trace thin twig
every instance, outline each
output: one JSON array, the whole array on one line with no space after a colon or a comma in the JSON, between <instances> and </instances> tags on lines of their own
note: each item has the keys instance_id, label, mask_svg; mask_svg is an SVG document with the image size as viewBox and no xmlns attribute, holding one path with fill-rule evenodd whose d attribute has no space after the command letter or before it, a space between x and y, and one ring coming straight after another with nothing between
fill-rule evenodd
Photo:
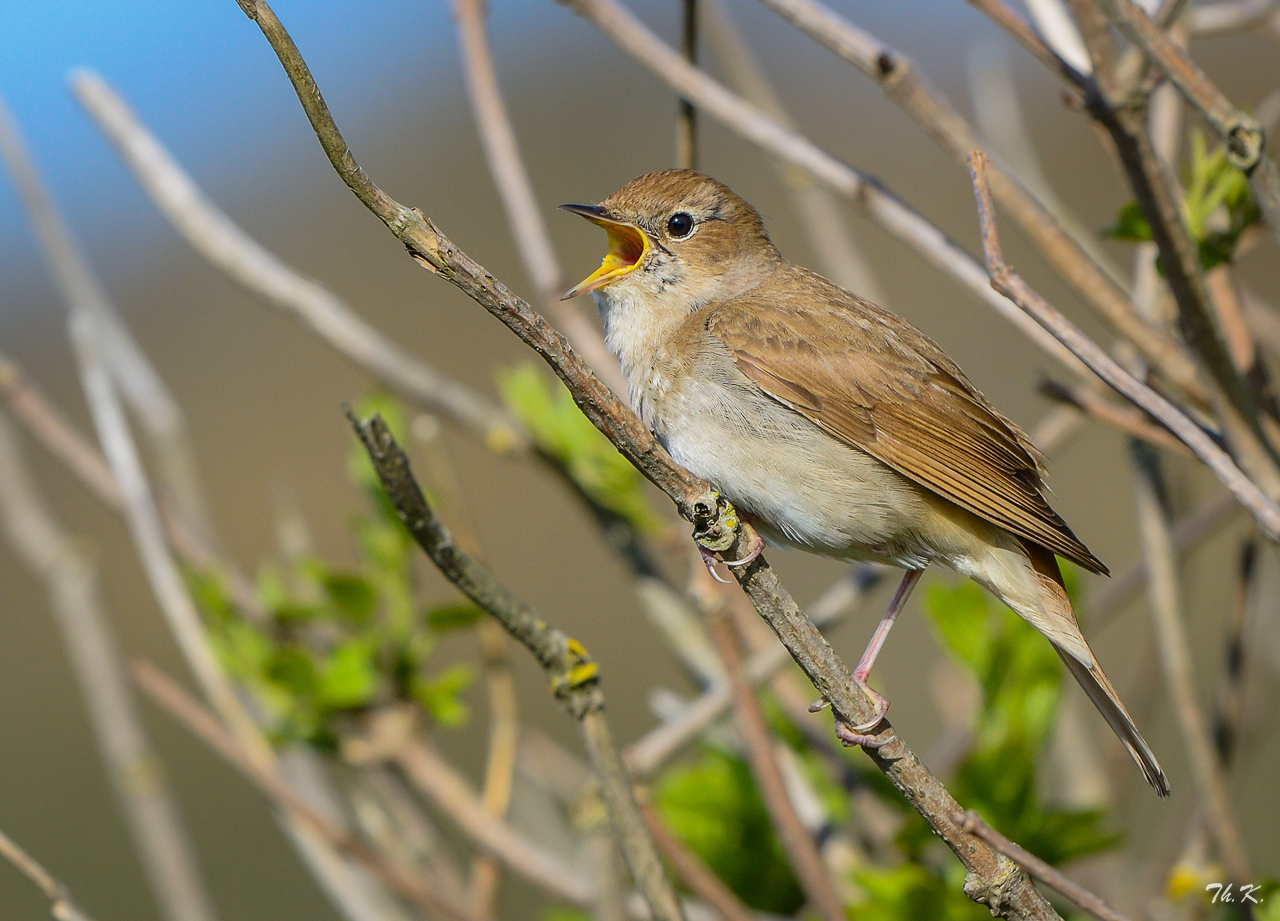
<instances>
[{"instance_id":1,"label":"thin twig","mask_svg":"<svg viewBox=\"0 0 1280 921\"><path fill-rule=\"evenodd\" d=\"M1098 896L1066 877L1059 871L992 828L974 811L970 810L955 818L966 830L979 837L1037 878L1058 892L1078 907L1102 921L1130 921L1127 917L1116 911Z\"/></svg>"},{"instance_id":2,"label":"thin twig","mask_svg":"<svg viewBox=\"0 0 1280 921\"><path fill-rule=\"evenodd\" d=\"M296 316L323 340L405 398L433 410L474 430L496 451L527 447L527 435L505 412L490 401L410 355L360 317L336 295L316 281L287 266L236 225L202 191L115 91L93 71L79 71L72 77L72 87L80 103L110 141L159 211L198 254L250 291Z\"/></svg>"},{"instance_id":3,"label":"thin twig","mask_svg":"<svg viewBox=\"0 0 1280 921\"><path fill-rule=\"evenodd\" d=\"M476 634L481 647L489 705L489 737L482 802L489 815L504 818L511 802L520 730L515 682L510 668L506 634L498 624L487 618L476 624ZM443 438L444 430L434 417L423 413L414 420L412 431L424 448L428 482L432 484L444 516L454 522L459 546L482 561L484 554L471 517L470 508ZM471 879L473 913L478 921L486 921L494 914L501 883L501 870L497 860L481 852L473 861Z\"/></svg>"},{"instance_id":4,"label":"thin twig","mask_svg":"<svg viewBox=\"0 0 1280 921\"><path fill-rule=\"evenodd\" d=\"M472 110L493 179L507 213L511 235L538 296L539 305L558 324L571 344L617 394L625 395L628 387L617 361L608 351L598 327L583 313L580 300L563 301L564 278L531 183L502 96L485 25L485 6L484 0L452 0L458 28L466 84Z\"/></svg>"},{"instance_id":5,"label":"thin twig","mask_svg":"<svg viewBox=\"0 0 1280 921\"><path fill-rule=\"evenodd\" d=\"M414 737L416 727L411 713L397 710L376 714L366 721L362 735L343 739L343 755L350 763L364 767L386 762L395 766L426 798L443 812L480 848L552 896L579 905L591 905L594 889L591 882L555 855L540 848L492 813L462 775L430 746Z\"/></svg>"},{"instance_id":6,"label":"thin twig","mask_svg":"<svg viewBox=\"0 0 1280 921\"><path fill-rule=\"evenodd\" d=\"M968 0L969 4L980 10L1007 32L1047 68L1080 90L1084 89L1088 82L1088 74L1069 62L1042 39L1033 26L1001 0Z\"/></svg>"},{"instance_id":7,"label":"thin twig","mask_svg":"<svg viewBox=\"0 0 1280 921\"><path fill-rule=\"evenodd\" d=\"M1117 333L1135 345L1159 372L1200 403L1207 399L1195 364L1183 347L1161 328L1142 321L1124 290L1064 228L1058 218L1012 176L992 162L989 171L993 194L1034 242L1049 263ZM765 4L804 33L873 80L891 101L900 106L964 169L970 151L981 148L975 132L955 108L928 81L909 57L854 25L816 0L761 0Z\"/></svg>"},{"instance_id":8,"label":"thin twig","mask_svg":"<svg viewBox=\"0 0 1280 921\"><path fill-rule=\"evenodd\" d=\"M95 318L110 371L153 442L166 487L184 520L208 538L214 533L199 483L193 448L190 444L181 408L126 326L79 245L65 225L28 156L22 136L5 103L0 98L0 148L27 211L51 275L65 303L77 304Z\"/></svg>"},{"instance_id":9,"label":"thin twig","mask_svg":"<svg viewBox=\"0 0 1280 921\"><path fill-rule=\"evenodd\" d=\"M1093 420L1158 447L1184 457L1193 457L1189 449L1165 429L1151 423L1146 415L1134 407L1117 405L1090 388L1046 379L1041 384L1039 390L1042 395L1077 408Z\"/></svg>"},{"instance_id":10,"label":"thin twig","mask_svg":"<svg viewBox=\"0 0 1280 921\"><path fill-rule=\"evenodd\" d=\"M405 243L413 257L454 283L534 348L564 381L584 414L641 472L670 496L704 545L717 552L744 552L752 536L727 502L706 483L675 464L638 419L603 385L561 337L530 307L444 237L424 215L397 202L380 189L356 163L299 52L267 4L258 0L240 0L242 9L257 24L276 53L327 156L347 187ZM957 828L950 818L957 810L954 798L885 722L882 729L884 745L868 756L952 849L969 872L966 893L1001 915L1055 918L1052 908L1020 872L1011 872L1000 856ZM875 706L854 684L850 672L782 586L762 556L747 567L735 568L735 575L754 604L840 719L853 726L868 721ZM584 736L599 773L626 776L616 750L605 744L608 724L595 718L583 722ZM628 784L612 793L608 782L602 790L615 822L629 803L626 830L643 828ZM559 639L546 647L547 637L529 637L555 675L575 661L566 657L562 634ZM638 872L641 890L651 889L651 882ZM660 877L657 857L646 857ZM679 917L664 906L663 917ZM425 520L409 516L416 526ZM632 846L623 833L623 847Z\"/></svg>"},{"instance_id":11,"label":"thin twig","mask_svg":"<svg viewBox=\"0 0 1280 921\"><path fill-rule=\"evenodd\" d=\"M678 718L655 728L628 747L625 753L625 760L633 775L639 779L651 777L679 751L731 708L733 699L728 683L722 682L708 690L686 707ZM837 618L853 611L882 578L884 569L876 566L860 565L853 568L808 608L808 615L815 625L822 627L834 622ZM776 644L750 657L744 668L748 679L754 687L764 684L791 660L784 646Z\"/></svg>"},{"instance_id":12,"label":"thin twig","mask_svg":"<svg viewBox=\"0 0 1280 921\"><path fill-rule=\"evenodd\" d=\"M1201 800L1201 811L1233 883L1246 884L1252 879L1248 857L1235 816L1223 769L1215 750L1210 728L1200 707L1179 588L1176 554L1170 537L1157 458L1148 450L1135 445L1133 451L1136 471L1134 491L1139 527L1148 569L1148 597L1166 689L1172 701L1191 766L1193 782Z\"/></svg>"},{"instance_id":13,"label":"thin twig","mask_svg":"<svg viewBox=\"0 0 1280 921\"><path fill-rule=\"evenodd\" d=\"M996 229L994 208L985 178L986 157L975 150L971 163L984 249L992 286L1006 295L1039 322L1093 370L1095 374L1119 393L1160 422L1207 466L1253 516L1273 540L1280 539L1280 510L1236 465L1232 458L1176 406L1134 377L1032 289L1004 262Z\"/></svg>"},{"instance_id":14,"label":"thin twig","mask_svg":"<svg viewBox=\"0 0 1280 921\"><path fill-rule=\"evenodd\" d=\"M503 586L482 566L458 547L430 508L409 469L408 460L379 416L365 422L350 418L391 501L409 531L445 577L482 608L492 614L512 636L528 648L546 671L554 693L579 724L619 845L654 916L662 921L682 921L683 913L637 810L630 783L604 717L598 667L579 643L547 624L533 609Z\"/></svg>"},{"instance_id":15,"label":"thin twig","mask_svg":"<svg viewBox=\"0 0 1280 921\"><path fill-rule=\"evenodd\" d=\"M113 473L98 448L71 424L64 412L52 403L19 366L6 358L0 357L0 398L34 438L73 474L86 489L107 507L117 512L124 512L124 499ZM189 564L203 570L219 572L226 576L230 596L250 618L260 621L264 616L255 588L243 573L213 546L206 535L179 517L181 513L168 504L160 507L168 539L175 549Z\"/></svg>"},{"instance_id":16,"label":"thin twig","mask_svg":"<svg viewBox=\"0 0 1280 921\"><path fill-rule=\"evenodd\" d=\"M723 921L756 921L753 914L704 862L668 829L647 796L637 791L641 813L656 845L678 876L694 894L719 913Z\"/></svg>"},{"instance_id":17,"label":"thin twig","mask_svg":"<svg viewBox=\"0 0 1280 921\"><path fill-rule=\"evenodd\" d=\"M394 891L429 913L457 921L473 921L467 910L447 900L417 875L390 863L345 829L333 822L304 799L270 767L245 750L234 736L213 715L156 667L139 659L132 664L133 679L148 697L250 780L281 809L311 829L338 851L354 860Z\"/></svg>"},{"instance_id":18,"label":"thin twig","mask_svg":"<svg viewBox=\"0 0 1280 921\"><path fill-rule=\"evenodd\" d=\"M1241 510L1239 504L1230 493L1223 492L1197 510L1178 520L1171 529L1171 537L1175 551L1180 558L1212 536L1237 517ZM1120 613L1132 596L1146 585L1148 578L1147 564L1144 557L1116 574L1087 604L1091 628L1100 629Z\"/></svg>"},{"instance_id":19,"label":"thin twig","mask_svg":"<svg viewBox=\"0 0 1280 921\"><path fill-rule=\"evenodd\" d=\"M684 60L616 0L564 0L571 7L595 24L608 38L669 85L677 94L696 103L701 110L770 154L803 169L837 193L858 205L871 220L918 252L929 263L961 283L1071 371L1080 374L1080 366L1050 337L988 288L980 264L929 221L892 194L878 180L862 174L774 120Z\"/></svg>"},{"instance_id":20,"label":"thin twig","mask_svg":"<svg viewBox=\"0 0 1280 921\"><path fill-rule=\"evenodd\" d=\"M79 685L102 758L131 832L150 885L164 916L172 921L212 921L216 916L199 871L193 848L163 768L152 749L130 693L114 635L109 624L94 565L47 508L28 473L9 421L0 413L0 514L11 546L47 585L50 602Z\"/></svg>"},{"instance_id":21,"label":"thin twig","mask_svg":"<svg viewBox=\"0 0 1280 921\"><path fill-rule=\"evenodd\" d=\"M1245 704L1245 677L1251 612L1257 567L1258 545L1255 535L1249 534L1244 540L1240 549L1237 590L1230 623L1228 625L1223 666L1214 700L1212 730L1216 753L1224 766L1229 765L1238 751Z\"/></svg>"},{"instance_id":22,"label":"thin twig","mask_svg":"<svg viewBox=\"0 0 1280 921\"><path fill-rule=\"evenodd\" d=\"M1277 0L1231 0L1210 4L1196 4L1186 16L1187 24L1192 34L1198 37L1225 34L1249 30L1265 22L1275 14L1280 4Z\"/></svg>"},{"instance_id":23,"label":"thin twig","mask_svg":"<svg viewBox=\"0 0 1280 921\"><path fill-rule=\"evenodd\" d=\"M94 921L91 917L76 905L65 885L55 878L38 862L4 833L0 830L0 855L42 892L51 903L50 914L57 921Z\"/></svg>"},{"instance_id":24,"label":"thin twig","mask_svg":"<svg viewBox=\"0 0 1280 921\"><path fill-rule=\"evenodd\" d=\"M847 921L843 904L814 839L797 814L775 755L772 738L756 695L744 671L739 637L728 608L729 598L709 587L704 605L712 638L724 664L734 701L735 718L753 776L781 845L813 911L826 921Z\"/></svg>"}]
</instances>

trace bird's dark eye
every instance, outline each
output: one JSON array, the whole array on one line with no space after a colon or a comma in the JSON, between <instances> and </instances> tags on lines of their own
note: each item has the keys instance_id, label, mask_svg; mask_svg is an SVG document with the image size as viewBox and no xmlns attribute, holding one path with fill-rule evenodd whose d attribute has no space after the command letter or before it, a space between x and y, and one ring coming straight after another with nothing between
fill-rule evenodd
<instances>
[{"instance_id":1,"label":"bird's dark eye","mask_svg":"<svg viewBox=\"0 0 1280 921\"><path fill-rule=\"evenodd\" d=\"M670 217L667 224L667 229L670 235L675 238L681 238L686 236L692 231L694 223L693 217L689 214L685 212L677 212Z\"/></svg>"}]
</instances>

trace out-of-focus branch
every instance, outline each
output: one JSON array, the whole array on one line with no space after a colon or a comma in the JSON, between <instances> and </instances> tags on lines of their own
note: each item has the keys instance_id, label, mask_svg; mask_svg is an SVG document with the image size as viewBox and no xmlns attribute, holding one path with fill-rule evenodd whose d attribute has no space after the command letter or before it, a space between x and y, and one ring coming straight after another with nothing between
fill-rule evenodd
<instances>
[{"instance_id":1,"label":"out-of-focus branch","mask_svg":"<svg viewBox=\"0 0 1280 921\"><path fill-rule=\"evenodd\" d=\"M122 501L118 486L102 455L70 425L65 418L28 379L19 365L0 355L0 397L9 409L54 456L63 463L92 494L109 507L118 508Z\"/></svg>"},{"instance_id":2,"label":"out-of-focus branch","mask_svg":"<svg viewBox=\"0 0 1280 921\"><path fill-rule=\"evenodd\" d=\"M552 896L579 905L590 905L594 894L592 883L553 854L538 847L489 810L465 779L429 745L414 738L415 725L411 713L390 710L365 721L365 731L359 736L343 739L343 755L349 762L364 767L385 762L395 766L425 797L439 809L479 847Z\"/></svg>"},{"instance_id":3,"label":"out-of-focus branch","mask_svg":"<svg viewBox=\"0 0 1280 921\"><path fill-rule=\"evenodd\" d=\"M1199 705L1190 646L1182 611L1176 561L1163 500L1163 489L1158 460L1150 451L1135 445L1133 450L1136 471L1134 490L1139 526L1148 572L1148 597L1166 689L1172 701L1192 769L1193 781L1201 800L1201 811L1232 881L1244 885L1252 878L1248 858L1236 820L1223 769L1214 748L1210 728Z\"/></svg>"},{"instance_id":4,"label":"out-of-focus branch","mask_svg":"<svg viewBox=\"0 0 1280 921\"><path fill-rule=\"evenodd\" d=\"M1230 493L1223 492L1197 510L1178 520L1171 529L1171 538L1175 551L1180 557L1197 547L1233 520L1241 511L1240 505ZM1088 603L1089 626L1095 630L1101 629L1123 610L1125 605L1135 593L1144 587L1148 579L1148 571L1145 559L1140 559L1114 576Z\"/></svg>"},{"instance_id":5,"label":"out-of-focus branch","mask_svg":"<svg viewBox=\"0 0 1280 921\"><path fill-rule=\"evenodd\" d=\"M967 0L970 4L986 15L1007 32L1048 69L1081 90L1087 86L1088 74L1070 63L1043 40L1032 25L1001 0Z\"/></svg>"},{"instance_id":6,"label":"out-of-focus branch","mask_svg":"<svg viewBox=\"0 0 1280 921\"><path fill-rule=\"evenodd\" d=\"M1102 921L1130 921L1127 917L1116 911L1098 896L1066 877L1059 871L992 828L974 811L970 810L957 817L958 821L969 831L997 849L1015 863L1062 895L1078 907Z\"/></svg>"},{"instance_id":7,"label":"out-of-focus branch","mask_svg":"<svg viewBox=\"0 0 1280 921\"><path fill-rule=\"evenodd\" d=\"M1280 510L1213 440L1176 406L1134 377L1033 290L1004 262L996 229L994 207L985 178L986 156L975 150L971 162L984 250L992 286L1004 293L1046 328L1094 371L1108 385L1161 423L1202 461L1249 511L1273 540L1280 539Z\"/></svg>"},{"instance_id":8,"label":"out-of-focus branch","mask_svg":"<svg viewBox=\"0 0 1280 921\"><path fill-rule=\"evenodd\" d=\"M638 797L642 815L656 845L678 876L693 893L719 914L724 921L756 921L755 916L741 901L698 856L686 847L665 825L648 798L638 791Z\"/></svg>"},{"instance_id":9,"label":"out-of-focus branch","mask_svg":"<svg viewBox=\"0 0 1280 921\"><path fill-rule=\"evenodd\" d=\"M1049 263L1117 333L1131 342L1163 376L1201 403L1207 399L1194 362L1179 343L1161 329L1142 320L1122 288L1063 227L1059 220L1012 176L993 162L988 169L993 194L1025 231ZM767 6L879 85L887 97L911 116L963 169L970 151L981 148L975 132L948 100L929 83L909 57L855 26L816 0L761 0Z\"/></svg>"},{"instance_id":10,"label":"out-of-focus branch","mask_svg":"<svg viewBox=\"0 0 1280 921\"><path fill-rule=\"evenodd\" d=\"M1103 397L1095 391L1079 385L1073 385L1046 379L1039 388L1042 395L1077 408L1091 419L1160 448L1185 457L1193 457L1189 449L1166 430L1149 422L1147 416L1135 407L1119 405Z\"/></svg>"},{"instance_id":11,"label":"out-of-focus branch","mask_svg":"<svg viewBox=\"0 0 1280 921\"><path fill-rule=\"evenodd\" d=\"M122 100L95 72L79 71L71 78L77 99L107 137L159 211L198 254L252 292L298 317L314 333L397 393L475 431L495 450L527 447L527 435L504 411L482 396L408 354L357 315L346 303L318 282L290 268L249 236L210 200Z\"/></svg>"},{"instance_id":12,"label":"out-of-focus branch","mask_svg":"<svg viewBox=\"0 0 1280 921\"><path fill-rule=\"evenodd\" d=\"M775 171L787 190L799 223L806 235L821 272L838 284L878 304L887 305L888 296L853 236L840 202L829 188L818 183L811 174L781 159L773 159ZM754 51L723 0L700 0L701 24L718 70L724 74L726 82L748 101L784 127L794 129L794 125Z\"/></svg>"},{"instance_id":13,"label":"out-of-focus branch","mask_svg":"<svg viewBox=\"0 0 1280 921\"><path fill-rule=\"evenodd\" d=\"M772 738L758 700L744 670L738 635L728 606L731 602L716 586L707 588L703 605L706 610L710 633L724 665L734 702L735 719L757 788L769 814L780 843L813 911L826 921L847 921L843 904L812 836L797 814L775 755Z\"/></svg>"},{"instance_id":14,"label":"out-of-focus branch","mask_svg":"<svg viewBox=\"0 0 1280 921\"><path fill-rule=\"evenodd\" d=\"M514 679L511 672L505 633L498 624L487 618L477 623L476 634L481 648L489 703L489 740L482 803L490 815L500 818L505 817L511 800L519 739L518 707ZM460 546L479 560L483 558L482 548L471 518L470 509L443 437L444 431L434 417L424 414L414 419L413 432L424 448L429 481L433 486L444 514L454 521ZM497 861L488 854L479 854L473 862L471 883L473 912L478 921L486 921L493 916L500 890L501 874Z\"/></svg>"},{"instance_id":15,"label":"out-of-focus branch","mask_svg":"<svg viewBox=\"0 0 1280 921\"><path fill-rule=\"evenodd\" d=\"M544 222L502 97L485 26L485 3L481 0L453 0L454 15L457 22L466 83L473 114L493 178L506 211L512 236L544 311L559 325L569 341L616 394L625 395L628 387L616 359L607 351L601 333L579 306L580 301L561 301L564 285L563 274Z\"/></svg>"},{"instance_id":16,"label":"out-of-focus branch","mask_svg":"<svg viewBox=\"0 0 1280 921\"><path fill-rule=\"evenodd\" d=\"M180 406L128 330L77 242L64 224L28 156L22 136L5 103L0 98L0 149L27 211L53 279L65 303L75 304L95 318L109 370L153 442L166 488L186 521L209 540L213 532L198 479L197 468Z\"/></svg>"},{"instance_id":17,"label":"out-of-focus branch","mask_svg":"<svg viewBox=\"0 0 1280 921\"><path fill-rule=\"evenodd\" d=\"M148 881L164 916L172 921L211 921L215 916L172 790L150 745L129 691L116 644L106 614L94 566L48 510L27 471L8 420L0 413L0 514L11 546L45 583L70 663L75 671L102 757L141 858Z\"/></svg>"},{"instance_id":18,"label":"out-of-focus branch","mask_svg":"<svg viewBox=\"0 0 1280 921\"><path fill-rule=\"evenodd\" d=\"M1223 665L1214 702L1212 732L1216 754L1223 765L1229 765L1238 750L1245 700L1245 667L1252 598L1257 567L1258 543L1254 535L1248 535L1241 546L1237 588L1234 608L1227 632Z\"/></svg>"},{"instance_id":19,"label":"out-of-focus branch","mask_svg":"<svg viewBox=\"0 0 1280 921\"><path fill-rule=\"evenodd\" d=\"M640 779L652 776L674 755L730 709L733 699L728 683L722 683L707 691L687 706L678 718L657 727L631 745L625 752L625 760L633 775ZM884 576L880 566L861 564L854 567L808 608L809 619L818 627L826 626L855 608ZM753 686L764 684L791 659L782 645L775 645L752 656L745 664L744 670L749 681Z\"/></svg>"},{"instance_id":20,"label":"out-of-focus branch","mask_svg":"<svg viewBox=\"0 0 1280 921\"><path fill-rule=\"evenodd\" d=\"M702 111L767 152L809 172L819 181L858 205L871 220L918 252L930 264L961 283L1074 373L1082 372L1079 366L1051 337L988 288L981 266L945 234L883 187L877 180L863 175L773 119L685 61L616 0L564 0L570 6L597 26L608 38L670 86L677 94L696 103Z\"/></svg>"},{"instance_id":21,"label":"out-of-focus branch","mask_svg":"<svg viewBox=\"0 0 1280 921\"><path fill-rule=\"evenodd\" d=\"M133 678L149 698L239 771L286 813L312 830L335 849L358 863L392 890L432 915L458 921L473 921L469 913L446 899L416 874L390 863L345 829L333 822L304 799L270 767L244 749L236 738L207 710L157 668L145 661L135 661L132 666Z\"/></svg>"},{"instance_id":22,"label":"out-of-focus branch","mask_svg":"<svg viewBox=\"0 0 1280 921\"><path fill-rule=\"evenodd\" d=\"M1274 236L1280 242L1280 171L1265 149L1265 135L1257 121L1234 106L1188 55L1131 0L1100 0L1112 20L1147 56L1217 133L1226 146L1228 160L1248 176L1257 201Z\"/></svg>"},{"instance_id":23,"label":"out-of-focus branch","mask_svg":"<svg viewBox=\"0 0 1280 921\"><path fill-rule=\"evenodd\" d=\"M676 126L676 163L679 168L696 169L698 160L696 108L690 100L679 99ZM699 17L700 0L682 0L681 53L689 65L696 66L698 61Z\"/></svg>"},{"instance_id":24,"label":"out-of-focus branch","mask_svg":"<svg viewBox=\"0 0 1280 921\"><path fill-rule=\"evenodd\" d=\"M603 713L604 699L599 687L599 669L579 643L549 625L535 611L495 579L484 567L460 549L434 514L409 470L408 460L379 416L365 422L350 418L389 497L408 530L446 578L482 608L494 616L510 634L528 648L546 671L554 693L581 726L589 756L614 828L617 841L654 916L661 921L682 921L684 915L636 806L631 784Z\"/></svg>"},{"instance_id":25,"label":"out-of-focus branch","mask_svg":"<svg viewBox=\"0 0 1280 921\"><path fill-rule=\"evenodd\" d=\"M124 500L114 476L99 450L68 421L64 413L49 400L20 367L0 356L0 398L34 438L72 473L96 498L113 511L123 512ZM161 506L167 536L175 550L189 563L200 568L220 570L227 578L230 595L249 617L259 619L263 616L254 587L245 576L209 543L207 536L177 516L172 506Z\"/></svg>"},{"instance_id":26,"label":"out-of-focus branch","mask_svg":"<svg viewBox=\"0 0 1280 921\"><path fill-rule=\"evenodd\" d=\"M187 444L180 413L161 381L114 312L93 272L59 217L26 156L15 128L0 116L0 145L19 183L43 249L68 308L71 339L80 366L81 380L107 463L121 492L121 508L150 585L179 647L204 691L249 754L274 769L274 755L213 655L194 605L167 542L156 500L150 486L120 400L121 393L130 400L156 446L160 464L178 511L172 531L211 559L211 530L197 524L205 521L193 456ZM291 822L288 829L319 883L353 918L370 919L387 911L384 893L372 890L366 878L358 876L308 828Z\"/></svg>"},{"instance_id":27,"label":"out-of-focus branch","mask_svg":"<svg viewBox=\"0 0 1280 921\"><path fill-rule=\"evenodd\" d=\"M708 484L675 464L652 435L531 307L453 245L426 217L389 197L360 168L343 139L299 51L268 5L260 0L239 0L242 9L259 27L277 55L330 162L347 186L408 248L412 256L459 287L538 352L564 381L584 414L646 476L671 497L701 543L713 551L744 554L753 534ZM1052 918L1056 914L1020 871L1014 873L995 852L958 828L950 818L958 811L954 798L885 722L881 731L882 746L867 755L957 855L969 874L965 892L1002 916ZM851 673L795 603L762 556L747 567L735 568L735 578L840 719L853 726L871 718L875 706L854 684ZM614 822L626 820L620 838L642 891L659 898L662 918L680 917L666 904L670 890L636 810L629 783L617 784L626 773L601 714L593 709L582 723L588 751L602 781L604 798ZM528 637L532 647L561 680L566 692L574 690L575 656L568 656L567 638L556 634ZM408 519L413 527L430 525L421 515L426 506L400 458L396 472L402 486L388 491L419 503ZM449 568L460 565L455 551L445 561ZM505 613L533 616L522 605ZM637 845L643 848L644 866L636 866ZM432 539L437 524L418 536ZM502 599L484 593L490 607ZM469 566L451 573L461 578ZM518 617L511 627L523 631Z\"/></svg>"},{"instance_id":28,"label":"out-of-focus branch","mask_svg":"<svg viewBox=\"0 0 1280 921\"><path fill-rule=\"evenodd\" d=\"M37 887L50 902L50 914L57 921L93 921L93 919L76 904L66 886L54 877L36 860L4 833L0 830L0 856L10 863L17 871Z\"/></svg>"},{"instance_id":29,"label":"out-of-focus branch","mask_svg":"<svg viewBox=\"0 0 1280 921\"><path fill-rule=\"evenodd\" d=\"M1186 22L1192 34L1199 37L1246 31L1264 23L1275 14L1280 4L1277 0L1230 0L1211 4L1197 4L1186 14Z\"/></svg>"}]
</instances>

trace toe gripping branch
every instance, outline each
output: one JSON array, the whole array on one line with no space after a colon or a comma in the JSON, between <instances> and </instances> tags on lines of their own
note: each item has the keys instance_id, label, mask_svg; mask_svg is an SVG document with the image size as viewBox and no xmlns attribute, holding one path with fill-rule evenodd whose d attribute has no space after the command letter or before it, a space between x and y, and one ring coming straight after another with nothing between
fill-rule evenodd
<instances>
[{"instance_id":1,"label":"toe gripping branch","mask_svg":"<svg viewBox=\"0 0 1280 921\"><path fill-rule=\"evenodd\" d=\"M757 532L741 519L732 504L718 492L713 491L707 496L692 503L693 538L697 542L703 561L712 577L718 582L725 583L731 581L720 576L715 569L716 561L722 561L729 567L747 566L759 557L764 548L764 543ZM737 547L741 547L745 541L745 553L738 559L724 559L724 554Z\"/></svg>"}]
</instances>

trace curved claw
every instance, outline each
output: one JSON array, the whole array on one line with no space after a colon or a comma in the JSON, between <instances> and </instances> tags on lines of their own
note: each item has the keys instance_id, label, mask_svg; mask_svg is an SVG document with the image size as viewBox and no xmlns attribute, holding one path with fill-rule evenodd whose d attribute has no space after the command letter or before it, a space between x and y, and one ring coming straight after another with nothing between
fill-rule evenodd
<instances>
[{"instance_id":1,"label":"curved claw","mask_svg":"<svg viewBox=\"0 0 1280 921\"><path fill-rule=\"evenodd\" d=\"M756 560L760 555L765 547L764 541L756 531L752 528L749 550L746 556L738 560L731 561L725 560L726 565L732 567L738 567L747 565Z\"/></svg>"},{"instance_id":2,"label":"curved claw","mask_svg":"<svg viewBox=\"0 0 1280 921\"><path fill-rule=\"evenodd\" d=\"M860 690L872 700L876 707L875 715L870 721L850 727L846 727L850 732L859 734L868 732L874 729L884 720L890 705L889 700L865 684L855 680Z\"/></svg>"},{"instance_id":3,"label":"curved claw","mask_svg":"<svg viewBox=\"0 0 1280 921\"><path fill-rule=\"evenodd\" d=\"M846 747L853 747L858 746L870 749L878 749L887 743L889 739L879 739L872 735L852 732L846 725L838 721L835 725L835 732L842 745Z\"/></svg>"},{"instance_id":4,"label":"curved claw","mask_svg":"<svg viewBox=\"0 0 1280 921\"><path fill-rule=\"evenodd\" d=\"M705 547L698 545L701 557L711 577L716 581L723 584L730 584L731 580L724 578L717 573L716 566L718 559L714 553ZM735 565L731 563L727 565Z\"/></svg>"}]
</instances>

